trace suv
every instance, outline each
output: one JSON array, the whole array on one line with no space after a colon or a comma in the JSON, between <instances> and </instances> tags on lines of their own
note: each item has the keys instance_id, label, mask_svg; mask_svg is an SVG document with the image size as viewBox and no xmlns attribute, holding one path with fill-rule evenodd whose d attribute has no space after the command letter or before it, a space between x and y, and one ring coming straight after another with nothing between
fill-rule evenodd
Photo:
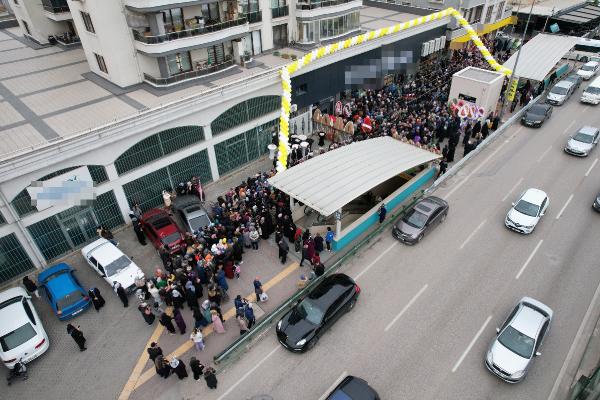
<instances>
[{"instance_id":1,"label":"suv","mask_svg":"<svg viewBox=\"0 0 600 400\"><path fill-rule=\"evenodd\" d=\"M565 103L575 90L575 85L572 81L562 80L555 85L548 94L546 100L547 103L553 105L561 105Z\"/></svg>"}]
</instances>

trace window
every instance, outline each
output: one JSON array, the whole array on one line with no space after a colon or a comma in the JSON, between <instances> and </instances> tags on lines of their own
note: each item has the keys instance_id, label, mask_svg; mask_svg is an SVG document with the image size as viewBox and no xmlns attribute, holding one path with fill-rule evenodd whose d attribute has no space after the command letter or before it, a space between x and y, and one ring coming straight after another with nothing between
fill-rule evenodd
<instances>
[{"instance_id":1,"label":"window","mask_svg":"<svg viewBox=\"0 0 600 400\"><path fill-rule=\"evenodd\" d=\"M162 11L163 20L165 31L169 32L173 32L177 31L182 30L184 25L183 16L183 12L181 8L173 9Z\"/></svg>"},{"instance_id":2,"label":"window","mask_svg":"<svg viewBox=\"0 0 600 400\"><path fill-rule=\"evenodd\" d=\"M23 26L25 30L28 35L31 35L31 33L27 22L23 20L22 19Z\"/></svg>"},{"instance_id":3,"label":"window","mask_svg":"<svg viewBox=\"0 0 600 400\"><path fill-rule=\"evenodd\" d=\"M83 20L85 27L88 32L95 33L95 31L91 18L90 14L82 11L80 11L81 16Z\"/></svg>"},{"instance_id":4,"label":"window","mask_svg":"<svg viewBox=\"0 0 600 400\"><path fill-rule=\"evenodd\" d=\"M341 16L332 18L324 19L320 21L321 29L321 39L325 39L330 38L337 37L348 33L359 28L359 12L354 12Z\"/></svg>"},{"instance_id":5,"label":"window","mask_svg":"<svg viewBox=\"0 0 600 400\"><path fill-rule=\"evenodd\" d=\"M504 11L505 3L504 1L503 1L498 4L496 20L500 20L502 17Z\"/></svg>"},{"instance_id":6,"label":"window","mask_svg":"<svg viewBox=\"0 0 600 400\"><path fill-rule=\"evenodd\" d=\"M473 20L469 22L474 23L481 21L481 19L483 11L483 5L481 5L476 7L474 12L473 19Z\"/></svg>"},{"instance_id":7,"label":"window","mask_svg":"<svg viewBox=\"0 0 600 400\"><path fill-rule=\"evenodd\" d=\"M303 43L310 43L314 42L314 24L311 20L311 22L298 22L298 42Z\"/></svg>"},{"instance_id":8,"label":"window","mask_svg":"<svg viewBox=\"0 0 600 400\"><path fill-rule=\"evenodd\" d=\"M483 23L488 23L490 22L492 17L493 11L494 6L493 5L489 5L486 12L485 22Z\"/></svg>"},{"instance_id":9,"label":"window","mask_svg":"<svg viewBox=\"0 0 600 400\"><path fill-rule=\"evenodd\" d=\"M170 76L193 70L192 69L190 54L189 52L183 52L181 53L171 54L166 57Z\"/></svg>"},{"instance_id":10,"label":"window","mask_svg":"<svg viewBox=\"0 0 600 400\"><path fill-rule=\"evenodd\" d=\"M100 70L101 71L107 74L108 74L108 70L104 59L103 56L94 53L98 66Z\"/></svg>"}]
</instances>

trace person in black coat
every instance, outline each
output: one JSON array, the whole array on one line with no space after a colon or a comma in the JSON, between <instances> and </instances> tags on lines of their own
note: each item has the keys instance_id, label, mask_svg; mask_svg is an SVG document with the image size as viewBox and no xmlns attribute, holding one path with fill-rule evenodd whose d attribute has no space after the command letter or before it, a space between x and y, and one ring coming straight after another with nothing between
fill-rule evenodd
<instances>
[{"instance_id":1,"label":"person in black coat","mask_svg":"<svg viewBox=\"0 0 600 400\"><path fill-rule=\"evenodd\" d=\"M188 377L188 375L185 364L180 360L176 358L173 358L170 363L170 366L173 371L178 377L181 380L187 377Z\"/></svg>"},{"instance_id":2,"label":"person in black coat","mask_svg":"<svg viewBox=\"0 0 600 400\"><path fill-rule=\"evenodd\" d=\"M163 355L163 352L156 342L152 342L149 348L147 348L148 356L149 354L149 359L154 363L157 357Z\"/></svg>"},{"instance_id":3,"label":"person in black coat","mask_svg":"<svg viewBox=\"0 0 600 400\"><path fill-rule=\"evenodd\" d=\"M69 323L67 326L67 332L73 339L77 344L79 347L80 351L84 351L88 349L85 346L86 339L85 338L79 326L76 327Z\"/></svg>"},{"instance_id":4,"label":"person in black coat","mask_svg":"<svg viewBox=\"0 0 600 400\"><path fill-rule=\"evenodd\" d=\"M138 218L134 215L130 213L130 216L135 234L140 244L145 246L147 244L144 232L143 233L142 225Z\"/></svg>"},{"instance_id":5,"label":"person in black coat","mask_svg":"<svg viewBox=\"0 0 600 400\"><path fill-rule=\"evenodd\" d=\"M35 282L31 280L28 276L24 276L26 277L23 277L22 282L25 287L27 291L30 295L33 294L38 298L40 298L38 287Z\"/></svg>"},{"instance_id":6,"label":"person in black coat","mask_svg":"<svg viewBox=\"0 0 600 400\"><path fill-rule=\"evenodd\" d=\"M97 312L99 309L105 305L105 301L101 295L100 290L94 287L89 289L88 294Z\"/></svg>"},{"instance_id":7,"label":"person in black coat","mask_svg":"<svg viewBox=\"0 0 600 400\"><path fill-rule=\"evenodd\" d=\"M152 312L151 308L145 303L141 303L138 307L138 309L142 315L145 321L148 325L152 325L155 319L155 315Z\"/></svg>"},{"instance_id":8,"label":"person in black coat","mask_svg":"<svg viewBox=\"0 0 600 400\"><path fill-rule=\"evenodd\" d=\"M204 373L204 377L208 387L212 389L216 389L217 387L218 382L216 377L214 368L210 367L209 367L205 369Z\"/></svg>"},{"instance_id":9,"label":"person in black coat","mask_svg":"<svg viewBox=\"0 0 600 400\"><path fill-rule=\"evenodd\" d=\"M162 325L168 330L169 334L175 334L175 328L172 322L172 317L167 314L163 312L160 317L159 320L160 324Z\"/></svg>"},{"instance_id":10,"label":"person in black coat","mask_svg":"<svg viewBox=\"0 0 600 400\"><path fill-rule=\"evenodd\" d=\"M127 294L125 290L120 283L119 283L115 281L113 283L113 288L115 292L116 293L123 304L124 307L128 307L128 299Z\"/></svg>"},{"instance_id":11,"label":"person in black coat","mask_svg":"<svg viewBox=\"0 0 600 400\"><path fill-rule=\"evenodd\" d=\"M205 366L199 362L195 357L192 357L190 361L190 367L193 373L193 377L196 381L200 379L200 378L203 374Z\"/></svg>"},{"instance_id":12,"label":"person in black coat","mask_svg":"<svg viewBox=\"0 0 600 400\"><path fill-rule=\"evenodd\" d=\"M168 378L171 372L171 368L168 361L165 360L163 355L161 354L156 357L154 362L155 364L155 368L158 375L164 378Z\"/></svg>"}]
</instances>

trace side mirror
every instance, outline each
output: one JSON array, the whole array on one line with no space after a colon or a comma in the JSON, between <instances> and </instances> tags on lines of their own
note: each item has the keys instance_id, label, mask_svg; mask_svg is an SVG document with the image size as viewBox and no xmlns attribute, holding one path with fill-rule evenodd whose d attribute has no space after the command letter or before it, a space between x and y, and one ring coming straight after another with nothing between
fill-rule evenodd
<instances>
[{"instance_id":1,"label":"side mirror","mask_svg":"<svg viewBox=\"0 0 600 400\"><path fill-rule=\"evenodd\" d=\"M514 208L515 204L514 201L513 203L511 203Z\"/></svg>"},{"instance_id":2,"label":"side mirror","mask_svg":"<svg viewBox=\"0 0 600 400\"><path fill-rule=\"evenodd\" d=\"M538 352L535 353L535 356L541 356L542 353L538 351Z\"/></svg>"},{"instance_id":3,"label":"side mirror","mask_svg":"<svg viewBox=\"0 0 600 400\"><path fill-rule=\"evenodd\" d=\"M500 328L497 327L496 329L496 333L499 333L500 332Z\"/></svg>"}]
</instances>

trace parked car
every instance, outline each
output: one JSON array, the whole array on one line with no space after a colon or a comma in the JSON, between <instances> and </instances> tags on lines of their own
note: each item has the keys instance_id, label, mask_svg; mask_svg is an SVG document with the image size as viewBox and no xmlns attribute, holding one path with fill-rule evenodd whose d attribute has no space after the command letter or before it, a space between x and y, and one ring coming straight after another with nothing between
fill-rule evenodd
<instances>
[{"instance_id":1,"label":"parked car","mask_svg":"<svg viewBox=\"0 0 600 400\"><path fill-rule=\"evenodd\" d=\"M184 237L183 233L166 211L154 208L142 214L141 220L143 229L147 236L152 242L157 249L167 246L171 254L178 253L184 245Z\"/></svg>"},{"instance_id":2,"label":"parked car","mask_svg":"<svg viewBox=\"0 0 600 400\"><path fill-rule=\"evenodd\" d=\"M329 395L325 400L379 400L380 398L376 391L368 385L368 383L363 379L352 376L347 376L342 381Z\"/></svg>"},{"instance_id":3,"label":"parked car","mask_svg":"<svg viewBox=\"0 0 600 400\"><path fill-rule=\"evenodd\" d=\"M132 292L136 289L135 280L144 277L143 271L128 257L117 247L106 239L101 238L84 247L81 251L88 264L112 287L116 281L128 292Z\"/></svg>"},{"instance_id":4,"label":"parked car","mask_svg":"<svg viewBox=\"0 0 600 400\"><path fill-rule=\"evenodd\" d=\"M49 339L44 329L41 321L31 301L31 298L23 288L19 287L14 287L0 293L0 357L7 368L11 369L17 361L27 363L42 355L49 347Z\"/></svg>"},{"instance_id":5,"label":"parked car","mask_svg":"<svg viewBox=\"0 0 600 400\"><path fill-rule=\"evenodd\" d=\"M547 95L546 102L552 105L561 105L565 103L575 90L575 85L572 81L562 80L557 83L554 86Z\"/></svg>"},{"instance_id":6,"label":"parked car","mask_svg":"<svg viewBox=\"0 0 600 400\"><path fill-rule=\"evenodd\" d=\"M392 231L393 236L402 242L410 245L415 244L421 241L423 237L439 224L443 222L447 216L449 208L448 202L438 197L431 196L421 200L400 219L396 223Z\"/></svg>"},{"instance_id":7,"label":"parked car","mask_svg":"<svg viewBox=\"0 0 600 400\"><path fill-rule=\"evenodd\" d=\"M583 92L580 101L584 103L594 104L595 105L600 104L600 77L598 77L593 80Z\"/></svg>"},{"instance_id":8,"label":"parked car","mask_svg":"<svg viewBox=\"0 0 600 400\"><path fill-rule=\"evenodd\" d=\"M593 209L598 212L600 212L600 193L598 193L598 194L595 199L595 200L592 205Z\"/></svg>"},{"instance_id":9,"label":"parked car","mask_svg":"<svg viewBox=\"0 0 600 400\"><path fill-rule=\"evenodd\" d=\"M588 126L584 126L574 135L570 137L564 149L564 151L572 155L583 157L588 156L600 139L600 132L598 128Z\"/></svg>"},{"instance_id":10,"label":"parked car","mask_svg":"<svg viewBox=\"0 0 600 400\"><path fill-rule=\"evenodd\" d=\"M581 66L581 68L577 71L577 75L581 76L584 80L588 80L595 76L598 71L600 68L600 64L596 61L588 61L588 62Z\"/></svg>"},{"instance_id":11,"label":"parked car","mask_svg":"<svg viewBox=\"0 0 600 400\"><path fill-rule=\"evenodd\" d=\"M173 203L173 208L178 211L188 231L192 233L211 224L212 222L207 212L199 200L197 196L187 195L182 196L178 196Z\"/></svg>"},{"instance_id":12,"label":"parked car","mask_svg":"<svg viewBox=\"0 0 600 400\"><path fill-rule=\"evenodd\" d=\"M574 91L576 91L580 86L583 80L583 78L579 75L575 73L576 74L572 74L564 78L565 81L569 81L574 83L575 85Z\"/></svg>"},{"instance_id":13,"label":"parked car","mask_svg":"<svg viewBox=\"0 0 600 400\"><path fill-rule=\"evenodd\" d=\"M512 203L512 207L508 212L505 219L505 225L510 229L525 234L530 234L534 230L542 216L544 215L549 204L549 199L544 191L533 188L529 188L519 198L516 203Z\"/></svg>"},{"instance_id":14,"label":"parked car","mask_svg":"<svg viewBox=\"0 0 600 400\"><path fill-rule=\"evenodd\" d=\"M544 121L550 117L552 113L553 107L547 104L534 104L526 112L521 119L522 124L527 126L536 127L541 127Z\"/></svg>"},{"instance_id":15,"label":"parked car","mask_svg":"<svg viewBox=\"0 0 600 400\"><path fill-rule=\"evenodd\" d=\"M539 350L549 330L553 315L553 311L546 305L534 299L524 296L509 315L501 328L497 328L497 337L492 343L486 355L485 363L489 371L509 383L517 383L524 379L532 364L535 357L541 355Z\"/></svg>"},{"instance_id":16,"label":"parked car","mask_svg":"<svg viewBox=\"0 0 600 400\"><path fill-rule=\"evenodd\" d=\"M323 281L281 318L276 327L276 331L279 342L287 349L294 352L303 352L313 347L317 342L320 336L329 328L346 312L352 310L360 293L360 288L351 278L344 274L333 274L326 277Z\"/></svg>"},{"instance_id":17,"label":"parked car","mask_svg":"<svg viewBox=\"0 0 600 400\"><path fill-rule=\"evenodd\" d=\"M86 291L77 280L74 274L74 270L66 263L61 263L44 270L38 275L38 281L43 287L48 301L53 310L60 320L66 320L74 317L86 309L90 307L91 301Z\"/></svg>"}]
</instances>

